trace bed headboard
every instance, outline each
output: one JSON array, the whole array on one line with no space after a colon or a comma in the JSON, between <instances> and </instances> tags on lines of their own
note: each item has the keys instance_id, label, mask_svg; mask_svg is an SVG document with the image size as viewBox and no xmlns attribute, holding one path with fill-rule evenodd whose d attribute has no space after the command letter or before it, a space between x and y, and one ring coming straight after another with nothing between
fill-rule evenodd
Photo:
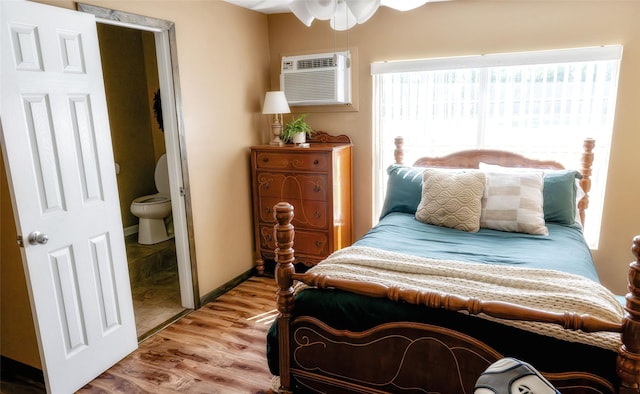
<instances>
[{"instance_id":1,"label":"bed headboard","mask_svg":"<svg viewBox=\"0 0 640 394\"><path fill-rule=\"evenodd\" d=\"M479 168L479 162L509 167L531 168L548 169L565 169L560 163L553 161L544 161L527 158L519 154L500 150L476 149L460 151L441 157L422 157L413 162L414 167L464 168ZM578 208L581 222L584 226L585 216L585 211L588 207L588 196L591 186L591 168L593 161L593 150L595 146L595 139L588 138L583 141L583 151L581 159L582 168L579 170L583 177L580 181L580 185L584 192L584 197L578 202ZM395 160L396 164L402 165L404 160L404 137L395 137L395 144L396 148L394 152Z\"/></svg>"}]
</instances>

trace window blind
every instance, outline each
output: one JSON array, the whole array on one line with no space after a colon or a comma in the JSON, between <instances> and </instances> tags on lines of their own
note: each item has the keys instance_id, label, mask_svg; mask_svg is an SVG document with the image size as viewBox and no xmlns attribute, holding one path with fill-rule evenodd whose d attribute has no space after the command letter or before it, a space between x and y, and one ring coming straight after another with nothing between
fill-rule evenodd
<instances>
[{"instance_id":1,"label":"window blind","mask_svg":"<svg viewBox=\"0 0 640 394\"><path fill-rule=\"evenodd\" d=\"M458 150L482 148L510 150L534 158L558 161L568 168L580 168L581 141L588 136L597 139L585 236L591 248L597 248L604 195L616 97L619 65L623 46L610 46L430 59L378 62L371 64L374 86L374 130L376 143L374 217L382 205L386 183L386 169L393 161L393 139L400 134L405 138L405 163L410 164L420 156L441 156Z\"/></svg>"}]
</instances>

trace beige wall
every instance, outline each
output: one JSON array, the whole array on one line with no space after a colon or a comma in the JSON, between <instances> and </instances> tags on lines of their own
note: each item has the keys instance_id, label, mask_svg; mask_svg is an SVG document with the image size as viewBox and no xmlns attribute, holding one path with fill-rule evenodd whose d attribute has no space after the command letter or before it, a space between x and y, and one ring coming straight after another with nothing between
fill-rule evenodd
<instances>
[{"instance_id":1,"label":"beige wall","mask_svg":"<svg viewBox=\"0 0 640 394\"><path fill-rule=\"evenodd\" d=\"M261 114L261 104L269 83L268 19L265 15L218 1L120 1L94 0L87 3L175 22L185 135L192 203L199 289L201 297L250 269L254 264L250 178L248 149L252 144L267 143L269 136L267 118ZM12 213L7 188L2 186L2 213L2 323L10 323L15 316L5 314L5 281L24 280L23 273L18 269L13 270L11 276L5 277L5 261L20 255L10 233L5 231L5 216ZM35 338L31 335L5 337L3 325L1 352L5 355L5 342L22 343L26 354L11 354L12 358L30 364L34 357ZM22 285L21 296L12 300L15 310L20 311L30 320L26 291ZM65 0L43 0L38 2L74 9L74 2Z\"/></svg>"},{"instance_id":2,"label":"beige wall","mask_svg":"<svg viewBox=\"0 0 640 394\"><path fill-rule=\"evenodd\" d=\"M602 282L615 292L626 293L627 266L632 259L630 248L632 236L640 233L640 182L634 181L631 169L638 167L636 156L640 145L640 30L636 22L640 19L640 2L620 1L520 1L460 0L456 1L429 3L413 11L402 13L383 7L366 23L345 32L335 34L328 26L328 22L316 21L308 29L291 14L269 15L269 35L271 54L271 88L278 89L279 61L281 55L326 51L334 49L343 50L348 45L358 50L358 65L355 70L360 109L356 112L310 113L306 120L315 129L348 134L354 142L355 223L356 237L361 236L372 225L372 87L369 63L376 61L455 56L617 44L623 44L624 48L604 213L599 249L593 252Z\"/></svg>"},{"instance_id":3,"label":"beige wall","mask_svg":"<svg viewBox=\"0 0 640 394\"><path fill-rule=\"evenodd\" d=\"M145 71L147 90L147 101L149 104L149 116L151 120L151 132L153 140L154 160L154 171L155 169L155 164L160 156L166 152L165 139L164 131L161 128L155 116L154 107L154 97L160 86L159 79L156 53L155 38L152 32L137 30L141 35L142 43L144 54Z\"/></svg>"},{"instance_id":4,"label":"beige wall","mask_svg":"<svg viewBox=\"0 0 640 394\"><path fill-rule=\"evenodd\" d=\"M151 127L156 123L152 116L152 95L150 101L147 79L145 50L143 43L143 36L149 36L153 39L153 33L98 23L98 33L105 89L113 148L114 160L119 164L120 170L116 177L120 201L120 208L124 229L138 224L138 218L130 212L131 202L138 197L156 193L154 175L156 159L154 134L159 134L162 138L164 133ZM156 67L155 76L155 89L159 87Z\"/></svg>"}]
</instances>

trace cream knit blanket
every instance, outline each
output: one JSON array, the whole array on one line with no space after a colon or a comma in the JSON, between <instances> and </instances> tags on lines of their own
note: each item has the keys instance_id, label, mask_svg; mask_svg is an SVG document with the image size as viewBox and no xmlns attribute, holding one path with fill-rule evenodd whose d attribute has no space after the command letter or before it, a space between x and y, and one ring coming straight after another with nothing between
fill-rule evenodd
<instances>
[{"instance_id":1,"label":"cream knit blanket","mask_svg":"<svg viewBox=\"0 0 640 394\"><path fill-rule=\"evenodd\" d=\"M542 310L562 313L566 311L590 315L615 323L621 322L624 310L613 294L601 285L583 277L557 271L488 264L438 260L385 251L368 247L352 246L338 251L308 271L332 277L379 284L406 289L425 289L488 301L502 301ZM521 329L574 342L578 342L616 351L621 343L620 334L611 332L586 333L581 331L567 330L554 324L496 319L482 314L476 316ZM303 290L307 285L298 282L296 292Z\"/></svg>"}]
</instances>

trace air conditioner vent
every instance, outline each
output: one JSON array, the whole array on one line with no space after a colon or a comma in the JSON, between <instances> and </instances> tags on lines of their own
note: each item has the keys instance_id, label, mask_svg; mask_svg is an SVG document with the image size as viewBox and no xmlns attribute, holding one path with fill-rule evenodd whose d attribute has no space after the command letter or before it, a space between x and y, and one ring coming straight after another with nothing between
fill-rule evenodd
<instances>
[{"instance_id":1,"label":"air conditioner vent","mask_svg":"<svg viewBox=\"0 0 640 394\"><path fill-rule=\"evenodd\" d=\"M298 61L297 65L299 70L306 69L310 69L328 67L335 67L336 65L335 57L333 56L331 57L318 58L308 59L302 59Z\"/></svg>"},{"instance_id":2,"label":"air conditioner vent","mask_svg":"<svg viewBox=\"0 0 640 394\"><path fill-rule=\"evenodd\" d=\"M280 87L285 93L288 103L293 106L318 105L337 105L350 103L350 81L349 52L338 52L333 53L293 56L286 56L282 58L280 81Z\"/></svg>"}]
</instances>

